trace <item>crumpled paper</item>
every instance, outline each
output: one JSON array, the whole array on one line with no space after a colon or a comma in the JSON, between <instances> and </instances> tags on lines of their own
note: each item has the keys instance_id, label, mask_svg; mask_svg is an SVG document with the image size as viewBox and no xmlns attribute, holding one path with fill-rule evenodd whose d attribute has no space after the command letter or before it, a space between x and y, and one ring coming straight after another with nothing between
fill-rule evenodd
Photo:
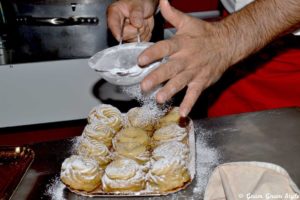
<instances>
[{"instance_id":1,"label":"crumpled paper","mask_svg":"<svg viewBox=\"0 0 300 200\"><path fill-rule=\"evenodd\" d=\"M261 162L235 162L233 163L228 163L220 165L214 170L209 180L204 196L204 200L230 200L253 199L300 199L300 191L288 174L282 167L274 164Z\"/></svg>"}]
</instances>

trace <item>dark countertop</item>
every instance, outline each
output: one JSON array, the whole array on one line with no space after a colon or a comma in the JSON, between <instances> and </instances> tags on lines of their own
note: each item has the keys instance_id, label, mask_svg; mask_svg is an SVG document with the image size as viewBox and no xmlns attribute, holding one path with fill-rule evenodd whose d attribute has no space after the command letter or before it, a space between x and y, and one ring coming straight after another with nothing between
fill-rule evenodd
<instances>
[{"instance_id":1,"label":"dark countertop","mask_svg":"<svg viewBox=\"0 0 300 200\"><path fill-rule=\"evenodd\" d=\"M201 199L209 175L215 166L221 163L240 161L257 161L270 162L281 166L287 170L297 185L300 185L300 108L286 108L284 109L279 109L224 117L199 120L194 121L196 138L197 166L197 174L192 184L184 191L161 198L156 197L148 198L132 198L136 199ZM55 184L55 177L58 177L62 161L70 154L70 148L73 143L69 140L62 140L58 141L38 143L31 146L36 153L36 157L34 162L15 192L12 198L17 200L24 199L52 199L46 194L49 187L53 189L50 193L58 199L60 194L59 185ZM65 190L64 189L63 194L66 199L86 199L86 197L80 197ZM114 198L117 199L129 199L127 198Z\"/></svg>"}]
</instances>

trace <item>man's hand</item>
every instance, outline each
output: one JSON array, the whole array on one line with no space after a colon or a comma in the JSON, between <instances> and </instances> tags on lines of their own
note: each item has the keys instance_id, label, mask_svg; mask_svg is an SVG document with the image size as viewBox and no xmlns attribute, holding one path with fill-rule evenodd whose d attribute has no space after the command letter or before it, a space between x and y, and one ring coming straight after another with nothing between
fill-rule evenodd
<instances>
[{"instance_id":1,"label":"man's hand","mask_svg":"<svg viewBox=\"0 0 300 200\"><path fill-rule=\"evenodd\" d=\"M207 87L217 81L230 64L231 52L232 47L228 42L225 33L220 32L219 27L215 24L206 22L186 15L170 6L167 0L161 0L160 3L161 12L165 19L171 23L177 30L176 35L169 40L160 41L143 52L139 58L139 64L143 66L168 56L168 62L163 64L144 79L141 84L142 90L147 92L159 84L169 80L162 89L158 92L156 96L158 103L163 103L169 99L178 92L187 86L186 94L183 101L180 106L180 115L187 116L193 106L201 93Z\"/></svg>"},{"instance_id":2,"label":"man's hand","mask_svg":"<svg viewBox=\"0 0 300 200\"><path fill-rule=\"evenodd\" d=\"M171 7L167 0L160 0L160 7L164 18L174 25L177 30L176 35L169 40L161 41L147 49L139 56L139 65L146 65L167 56L169 57L168 63L162 65L143 80L141 84L142 90L149 91L157 85L164 82L168 81L164 87L157 94L157 101L162 104L180 90L187 86L187 92L180 106L180 115L187 116L199 96L203 90L218 80L227 68L259 50L277 37L300 24L300 7L299 0L257 0L247 6L243 9L218 22L210 23L194 18L190 17Z\"/></svg>"},{"instance_id":3,"label":"man's hand","mask_svg":"<svg viewBox=\"0 0 300 200\"><path fill-rule=\"evenodd\" d=\"M117 40L120 41L121 35L121 27L125 17L126 19L126 23L124 27L123 40L128 42L132 42L137 40L137 28L140 32L140 36L142 41L149 41L152 35L152 31L154 26L154 18L153 16L157 6L159 0L119 0L109 6L107 13L108 26L112 32L112 33Z\"/></svg>"}]
</instances>

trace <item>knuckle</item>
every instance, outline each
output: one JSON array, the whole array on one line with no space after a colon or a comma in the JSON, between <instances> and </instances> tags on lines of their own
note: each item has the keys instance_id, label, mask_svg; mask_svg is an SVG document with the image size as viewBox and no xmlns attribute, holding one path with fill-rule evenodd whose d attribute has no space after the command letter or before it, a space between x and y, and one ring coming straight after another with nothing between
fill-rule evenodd
<instances>
[{"instance_id":1,"label":"knuckle","mask_svg":"<svg viewBox=\"0 0 300 200\"><path fill-rule=\"evenodd\" d=\"M161 78L160 74L162 74L157 71L155 71L149 75L149 79L151 79L153 83L160 83Z\"/></svg>"},{"instance_id":2,"label":"knuckle","mask_svg":"<svg viewBox=\"0 0 300 200\"><path fill-rule=\"evenodd\" d=\"M119 10L119 7L116 1L115 3L113 3L107 8L107 12L108 14L116 12Z\"/></svg>"},{"instance_id":3,"label":"knuckle","mask_svg":"<svg viewBox=\"0 0 300 200\"><path fill-rule=\"evenodd\" d=\"M172 64L168 66L168 71L167 73L171 78L176 76L176 74L177 76L179 72L180 74L181 69L180 71L180 66L178 64L174 63L173 63Z\"/></svg>"},{"instance_id":4,"label":"knuckle","mask_svg":"<svg viewBox=\"0 0 300 200\"><path fill-rule=\"evenodd\" d=\"M171 64L165 64L164 68L165 68L166 75L170 77L172 77L177 73L173 72L175 71L173 67L172 68Z\"/></svg>"}]
</instances>

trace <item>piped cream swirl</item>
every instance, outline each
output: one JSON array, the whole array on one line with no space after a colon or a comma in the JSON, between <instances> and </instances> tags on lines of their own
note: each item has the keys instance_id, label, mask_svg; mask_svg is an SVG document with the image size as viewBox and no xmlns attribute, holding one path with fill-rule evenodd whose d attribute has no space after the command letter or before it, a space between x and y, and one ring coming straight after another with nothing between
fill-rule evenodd
<instances>
[{"instance_id":1,"label":"piped cream swirl","mask_svg":"<svg viewBox=\"0 0 300 200\"><path fill-rule=\"evenodd\" d=\"M138 163L133 160L126 158L118 158L109 164L106 169L103 178L102 177L103 187L104 191L108 192L117 191L139 191L145 188L145 172L144 172L142 167Z\"/></svg>"},{"instance_id":2,"label":"piped cream swirl","mask_svg":"<svg viewBox=\"0 0 300 200\"><path fill-rule=\"evenodd\" d=\"M185 160L188 159L189 151L187 145L177 141L172 141L164 143L163 143L155 148L152 153L152 158L156 160L157 160L165 158L179 157Z\"/></svg>"},{"instance_id":3,"label":"piped cream swirl","mask_svg":"<svg viewBox=\"0 0 300 200\"><path fill-rule=\"evenodd\" d=\"M114 135L115 132L116 131L105 124L87 124L85 128L82 135L83 137L87 137L101 142L105 144L108 148L109 147L112 145L112 139Z\"/></svg>"},{"instance_id":4,"label":"piped cream swirl","mask_svg":"<svg viewBox=\"0 0 300 200\"><path fill-rule=\"evenodd\" d=\"M179 124L173 123L161 128L155 131L152 138L154 146L158 145L165 142L176 141L185 141L183 140L187 138L187 132L186 128L183 128L178 125Z\"/></svg>"},{"instance_id":5,"label":"piped cream swirl","mask_svg":"<svg viewBox=\"0 0 300 200\"><path fill-rule=\"evenodd\" d=\"M123 124L122 114L121 113L117 108L107 104L100 104L100 105L93 108L90 112L88 118L88 122L92 124L92 123L99 124L105 124L107 125L116 131L118 131L122 128Z\"/></svg>"},{"instance_id":6,"label":"piped cream swirl","mask_svg":"<svg viewBox=\"0 0 300 200\"><path fill-rule=\"evenodd\" d=\"M103 174L103 172L96 161L92 159L76 155L74 155L70 157L64 160L64 161L61 168L61 178L62 182L74 189L87 191L91 191L98 187L101 183L101 178Z\"/></svg>"},{"instance_id":7,"label":"piped cream swirl","mask_svg":"<svg viewBox=\"0 0 300 200\"><path fill-rule=\"evenodd\" d=\"M187 169L185 161L183 160L179 157L171 157L173 158L164 159L160 159L154 162L147 176L150 184L154 190L163 191L169 191L176 188L181 187L189 180L190 180L190 177L188 169Z\"/></svg>"},{"instance_id":8,"label":"piped cream swirl","mask_svg":"<svg viewBox=\"0 0 300 200\"><path fill-rule=\"evenodd\" d=\"M106 145L101 142L91 139L83 137L80 143L77 148L77 153L82 156L91 158L97 161L101 167L105 167L111 160L111 155Z\"/></svg>"}]
</instances>

